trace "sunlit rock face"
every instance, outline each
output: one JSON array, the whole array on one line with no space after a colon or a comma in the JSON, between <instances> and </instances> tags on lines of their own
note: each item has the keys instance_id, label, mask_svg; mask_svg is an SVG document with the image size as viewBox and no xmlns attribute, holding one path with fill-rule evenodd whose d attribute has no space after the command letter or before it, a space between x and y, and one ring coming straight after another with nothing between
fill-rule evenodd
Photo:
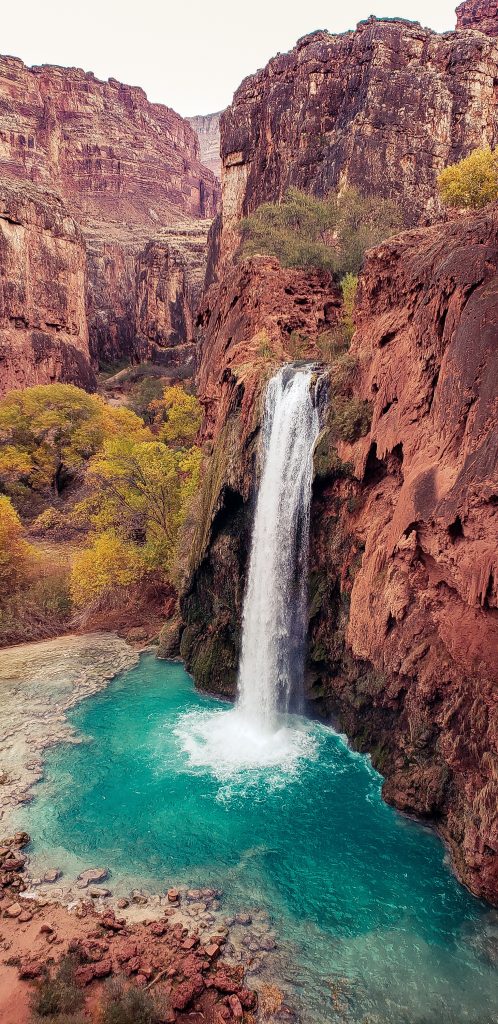
<instances>
[{"instance_id":1,"label":"sunlit rock face","mask_svg":"<svg viewBox=\"0 0 498 1024\"><path fill-rule=\"evenodd\" d=\"M82 233L57 195L40 187L0 179L0 394L10 389L57 380L75 383L91 390L95 387L95 377L91 367L85 303L86 293L86 254Z\"/></svg>"},{"instance_id":2,"label":"sunlit rock face","mask_svg":"<svg viewBox=\"0 0 498 1024\"><path fill-rule=\"evenodd\" d=\"M371 17L354 30L337 36L321 30L301 39L289 53L276 55L264 69L245 79L236 92L231 106L221 116L221 139L223 203L223 253L232 252L237 239L237 221L264 201L276 201L290 185L321 195L350 183L361 190L395 199L403 209L407 224L428 223L441 215L436 186L436 175L448 163L459 159L476 146L498 143L498 109L496 103L498 43L489 35L457 31L442 35L402 19L381 20Z\"/></svg>"},{"instance_id":3,"label":"sunlit rock face","mask_svg":"<svg viewBox=\"0 0 498 1024\"><path fill-rule=\"evenodd\" d=\"M196 132L199 140L200 150L200 156L203 164L211 170L219 179L221 172L220 141L220 120L221 112L205 115L200 115L188 118L189 122Z\"/></svg>"},{"instance_id":4,"label":"sunlit rock face","mask_svg":"<svg viewBox=\"0 0 498 1024\"><path fill-rule=\"evenodd\" d=\"M102 82L79 69L49 67L28 68L17 58L0 57L0 161L2 175L21 189L30 183L61 196L69 215L77 222L87 253L87 327L92 363L150 358L154 335L161 334L160 348L192 343L191 323L205 271L207 230L218 204L219 184L213 173L200 162L198 137L188 122L164 105L149 103L143 90L114 81ZM53 364L56 378L82 383L81 373L58 370L57 358ZM158 261L151 260L151 244L168 257L162 260L160 277L157 281ZM34 384L42 374L26 366L21 379ZM184 366L184 351L169 361ZM145 309L153 309L151 324L145 321ZM183 333L178 331L178 323L184 323ZM150 293L144 303L144 289ZM3 336L4 349L9 341Z\"/></svg>"}]
</instances>

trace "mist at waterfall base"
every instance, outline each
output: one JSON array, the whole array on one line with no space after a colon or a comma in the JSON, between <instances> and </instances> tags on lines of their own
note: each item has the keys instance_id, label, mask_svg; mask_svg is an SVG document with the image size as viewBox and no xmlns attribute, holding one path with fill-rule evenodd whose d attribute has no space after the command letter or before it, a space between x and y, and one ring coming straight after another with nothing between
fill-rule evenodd
<instances>
[{"instance_id":1,"label":"mist at waterfall base","mask_svg":"<svg viewBox=\"0 0 498 1024\"><path fill-rule=\"evenodd\" d=\"M71 721L87 742L48 751L46 776L31 807L19 812L17 825L27 828L34 840L35 869L58 865L68 877L99 861L111 869L114 894L139 886L161 891L173 884L221 886L226 910L262 908L271 915L278 939L277 959L270 959L273 980L283 985L306 1024L344 1021L380 1024L498 1024L498 970L490 961L498 927L492 913L460 887L444 861L444 849L433 834L400 816L381 800L381 777L331 729L287 713L298 708L303 665L312 451L319 427L310 369L284 368L268 385L263 429L262 462L245 601L238 701L234 708L196 692L183 666L143 656L138 667L115 680L108 689L71 712ZM257 984L265 964L257 954L251 966L253 942L249 927L244 948L249 984Z\"/></svg>"}]
</instances>

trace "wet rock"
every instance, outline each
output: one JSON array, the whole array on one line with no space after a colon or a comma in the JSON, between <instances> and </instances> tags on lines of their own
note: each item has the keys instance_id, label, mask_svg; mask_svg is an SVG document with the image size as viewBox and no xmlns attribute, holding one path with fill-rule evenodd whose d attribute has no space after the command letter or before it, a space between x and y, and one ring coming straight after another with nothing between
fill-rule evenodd
<instances>
[{"instance_id":1,"label":"wet rock","mask_svg":"<svg viewBox=\"0 0 498 1024\"><path fill-rule=\"evenodd\" d=\"M62 875L62 872L58 869L55 868L47 870L43 876L42 882L52 884L56 882Z\"/></svg>"},{"instance_id":2,"label":"wet rock","mask_svg":"<svg viewBox=\"0 0 498 1024\"><path fill-rule=\"evenodd\" d=\"M252 924L252 916L246 911L241 911L235 915L235 919L234 919L236 923L244 926L248 926Z\"/></svg>"},{"instance_id":3,"label":"wet rock","mask_svg":"<svg viewBox=\"0 0 498 1024\"><path fill-rule=\"evenodd\" d=\"M168 890L167 895L168 900L172 903L180 901L179 900L179 898L180 894L178 890L179 889L172 888Z\"/></svg>"},{"instance_id":4,"label":"wet rock","mask_svg":"<svg viewBox=\"0 0 498 1024\"><path fill-rule=\"evenodd\" d=\"M111 890L103 887L92 887L88 889L89 894L93 899L106 898L111 896Z\"/></svg>"},{"instance_id":5,"label":"wet rock","mask_svg":"<svg viewBox=\"0 0 498 1024\"><path fill-rule=\"evenodd\" d=\"M31 837L26 831L20 831L15 833L14 838L14 845L21 848L27 845L31 842Z\"/></svg>"},{"instance_id":6,"label":"wet rock","mask_svg":"<svg viewBox=\"0 0 498 1024\"><path fill-rule=\"evenodd\" d=\"M87 869L78 875L78 881L80 885L86 887L91 884L95 884L97 885L107 879L109 875L108 868L93 868Z\"/></svg>"},{"instance_id":7,"label":"wet rock","mask_svg":"<svg viewBox=\"0 0 498 1024\"><path fill-rule=\"evenodd\" d=\"M118 909L125 909L129 907L129 900L125 898L121 898L117 900L117 904Z\"/></svg>"}]
</instances>

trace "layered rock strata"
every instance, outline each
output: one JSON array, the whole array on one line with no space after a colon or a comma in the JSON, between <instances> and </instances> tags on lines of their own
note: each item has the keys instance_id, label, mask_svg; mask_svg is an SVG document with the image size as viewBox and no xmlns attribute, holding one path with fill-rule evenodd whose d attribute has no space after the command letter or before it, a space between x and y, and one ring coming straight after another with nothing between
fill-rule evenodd
<instances>
[{"instance_id":1,"label":"layered rock strata","mask_svg":"<svg viewBox=\"0 0 498 1024\"><path fill-rule=\"evenodd\" d=\"M87 387L94 379L93 369L100 363L153 358L156 348L168 364L194 367L191 349L174 354L175 345L192 346L191 324L205 270L205 245L210 219L216 210L219 194L218 179L200 162L198 137L188 122L165 106L150 103L142 90L114 81L102 82L79 69L49 67L28 68L17 58L0 57L0 174L18 190L38 188L38 194L51 193L53 202L64 202L68 219L79 224L80 247L87 249L86 282L87 325L81 328L87 336L84 371L62 357L59 344L51 351L45 342L43 359L21 360L16 380L25 384L67 378ZM2 333L4 363L17 364L19 354L10 349L11 337ZM0 375L2 390L13 385L13 370ZM31 250L43 248L43 235L35 242L33 230L29 242ZM76 292L70 302L82 305ZM153 310L150 324L146 318L146 310Z\"/></svg>"},{"instance_id":2,"label":"layered rock strata","mask_svg":"<svg viewBox=\"0 0 498 1024\"><path fill-rule=\"evenodd\" d=\"M59 380L72 382L91 390L95 387L95 377L90 364L89 340L86 313L86 256L84 240L80 229L68 213L60 198L49 191L27 183L19 184L0 178L0 391Z\"/></svg>"},{"instance_id":3,"label":"layered rock strata","mask_svg":"<svg viewBox=\"0 0 498 1024\"><path fill-rule=\"evenodd\" d=\"M188 119L192 127L197 134L200 146L200 155L202 163L207 167L219 178L221 173L220 138L220 121L221 111L213 114L195 116Z\"/></svg>"},{"instance_id":4,"label":"layered rock strata","mask_svg":"<svg viewBox=\"0 0 498 1024\"><path fill-rule=\"evenodd\" d=\"M498 903L498 442L496 397L498 389L498 211L496 207L445 224L406 232L368 253L359 287L358 328L349 353L330 356L329 419L317 445L310 565L310 648L306 692L313 712L339 721L359 748L368 752L385 776L384 794L400 809L433 820L448 843L458 875L476 893ZM275 365L296 357L296 336L303 340L298 354L318 358L336 314L337 295L326 278L280 269L270 261L258 259L226 273L219 288L211 289L201 318L202 346L199 386L205 409L204 440L212 452L202 500L190 582L182 601L181 651L199 684L226 694L235 693L241 610L257 465L257 442L264 385Z\"/></svg>"}]
</instances>

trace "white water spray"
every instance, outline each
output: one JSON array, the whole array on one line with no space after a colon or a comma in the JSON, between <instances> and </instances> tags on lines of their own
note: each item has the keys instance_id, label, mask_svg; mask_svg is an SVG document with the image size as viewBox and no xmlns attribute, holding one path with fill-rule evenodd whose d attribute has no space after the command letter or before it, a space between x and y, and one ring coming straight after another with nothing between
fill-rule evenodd
<instances>
[{"instance_id":1,"label":"white water spray","mask_svg":"<svg viewBox=\"0 0 498 1024\"><path fill-rule=\"evenodd\" d=\"M310 509L313 468L313 449L319 430L319 416L312 392L312 368L282 367L267 387L262 442L262 468L255 515L243 616L242 641L237 703L233 711L186 715L176 730L193 766L209 768L224 780L242 769L276 766L286 774L299 758L313 753L313 741L307 730L286 720L289 709L298 710L301 701L304 664Z\"/></svg>"}]
</instances>

